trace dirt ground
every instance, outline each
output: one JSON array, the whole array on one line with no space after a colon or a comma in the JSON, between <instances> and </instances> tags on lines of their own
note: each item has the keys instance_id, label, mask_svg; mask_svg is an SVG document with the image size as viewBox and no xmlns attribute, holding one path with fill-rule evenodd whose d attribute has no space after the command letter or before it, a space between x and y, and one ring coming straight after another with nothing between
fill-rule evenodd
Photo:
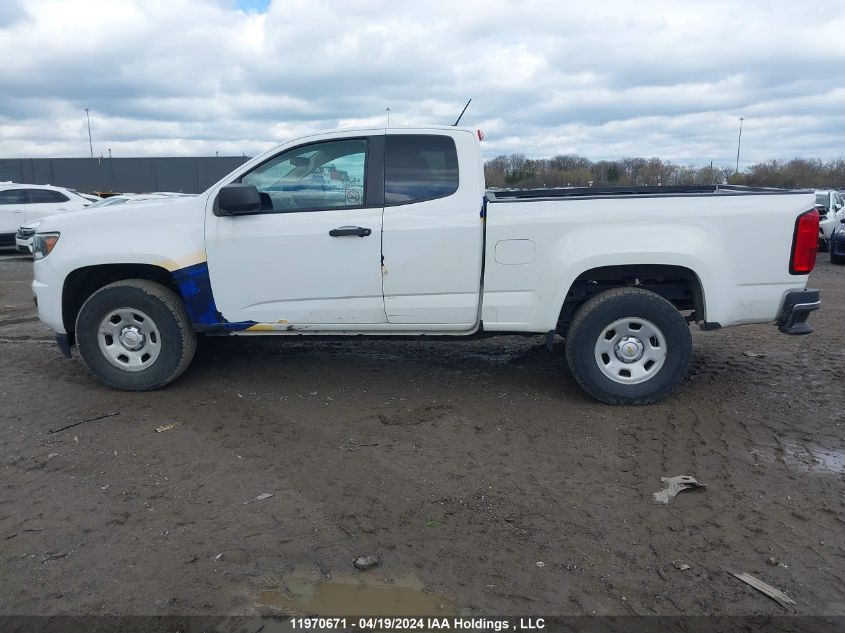
<instances>
[{"instance_id":1,"label":"dirt ground","mask_svg":"<svg viewBox=\"0 0 845 633\"><path fill-rule=\"evenodd\" d=\"M0 614L254 614L275 610L294 612L437 610L465 614L784 614L778 604L726 573L727 569L743 570L789 594L799 614L845 615L845 267L833 267L822 254L809 285L822 288L823 309L810 318L817 331L809 337L781 336L772 325L694 333L696 356L690 376L666 402L642 408L608 407L586 398L564 366L562 345L548 353L541 338L511 337L474 342L323 342L221 338L203 341L193 365L179 381L160 392L137 394L114 392L96 382L77 357L65 361L35 316L30 293L31 261L13 256L0 259L0 565ZM651 503L662 476L693 475L708 488L679 494L668 506ZM359 555L379 555L381 566L361 573L351 563ZM61 427L111 413L117 414L52 433Z\"/></svg>"}]
</instances>

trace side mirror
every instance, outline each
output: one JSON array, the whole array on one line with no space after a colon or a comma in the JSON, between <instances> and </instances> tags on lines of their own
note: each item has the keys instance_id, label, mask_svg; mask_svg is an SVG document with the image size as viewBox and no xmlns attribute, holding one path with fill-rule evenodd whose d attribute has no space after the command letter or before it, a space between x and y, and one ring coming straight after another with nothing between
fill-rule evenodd
<instances>
[{"instance_id":1,"label":"side mirror","mask_svg":"<svg viewBox=\"0 0 845 633\"><path fill-rule=\"evenodd\" d=\"M232 216L254 213L262 209L262 203L260 195L257 189L254 185L249 185L236 183L227 185L221 188L218 194L217 203L221 215Z\"/></svg>"}]
</instances>

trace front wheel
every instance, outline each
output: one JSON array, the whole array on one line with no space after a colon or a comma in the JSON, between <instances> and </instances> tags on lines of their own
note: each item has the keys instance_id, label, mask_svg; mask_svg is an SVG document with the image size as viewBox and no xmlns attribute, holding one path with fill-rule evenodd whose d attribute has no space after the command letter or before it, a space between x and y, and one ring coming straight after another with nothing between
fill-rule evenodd
<instances>
[{"instance_id":1,"label":"front wheel","mask_svg":"<svg viewBox=\"0 0 845 633\"><path fill-rule=\"evenodd\" d=\"M192 329L182 299L171 290L159 284L146 280L132 279L112 283L100 289L90 296L82 306L76 321L76 340L82 360L92 373L108 386L123 390L140 391L153 390L169 384L185 371L194 356L196 345L196 336Z\"/></svg>"},{"instance_id":2,"label":"front wheel","mask_svg":"<svg viewBox=\"0 0 845 633\"><path fill-rule=\"evenodd\" d=\"M571 372L583 389L599 401L609 404L647 404L661 400L680 382L688 370L692 356L692 340L686 320L672 304L655 293L643 289L626 287L609 290L592 297L577 312L566 334L566 358Z\"/></svg>"}]
</instances>

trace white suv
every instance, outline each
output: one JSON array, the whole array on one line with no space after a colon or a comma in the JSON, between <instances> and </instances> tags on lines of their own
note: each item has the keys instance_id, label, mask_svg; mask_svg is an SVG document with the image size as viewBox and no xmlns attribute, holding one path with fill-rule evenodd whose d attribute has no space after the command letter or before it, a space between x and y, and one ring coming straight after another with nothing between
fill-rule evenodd
<instances>
[{"instance_id":1,"label":"white suv","mask_svg":"<svg viewBox=\"0 0 845 633\"><path fill-rule=\"evenodd\" d=\"M54 186L7 183L0 183L0 247L15 247L15 234L20 226L53 215L89 206L92 201L69 189Z\"/></svg>"}]
</instances>

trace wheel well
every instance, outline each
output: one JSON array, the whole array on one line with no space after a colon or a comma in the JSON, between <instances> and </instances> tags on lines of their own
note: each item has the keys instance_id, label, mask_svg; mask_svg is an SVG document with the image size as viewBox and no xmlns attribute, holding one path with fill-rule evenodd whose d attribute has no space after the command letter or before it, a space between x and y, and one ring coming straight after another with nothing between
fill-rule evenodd
<instances>
[{"instance_id":1,"label":"wheel well","mask_svg":"<svg viewBox=\"0 0 845 633\"><path fill-rule=\"evenodd\" d=\"M75 334L75 324L79 311L84 303L94 292L107 285L114 282L127 279L144 279L156 282L172 290L181 296L178 286L170 272L161 267L147 264L105 264L79 268L71 272L65 279L62 295L62 307L63 323L73 345Z\"/></svg>"},{"instance_id":2,"label":"wheel well","mask_svg":"<svg viewBox=\"0 0 845 633\"><path fill-rule=\"evenodd\" d=\"M671 302L679 311L692 313L687 318L693 321L705 321L705 311L704 296L700 281L692 270L679 266L642 264L644 265L623 265L594 268L584 272L575 279L566 295L558 320L557 331L564 336L578 308L591 297L606 290L619 287L637 287L652 291Z\"/></svg>"}]
</instances>

